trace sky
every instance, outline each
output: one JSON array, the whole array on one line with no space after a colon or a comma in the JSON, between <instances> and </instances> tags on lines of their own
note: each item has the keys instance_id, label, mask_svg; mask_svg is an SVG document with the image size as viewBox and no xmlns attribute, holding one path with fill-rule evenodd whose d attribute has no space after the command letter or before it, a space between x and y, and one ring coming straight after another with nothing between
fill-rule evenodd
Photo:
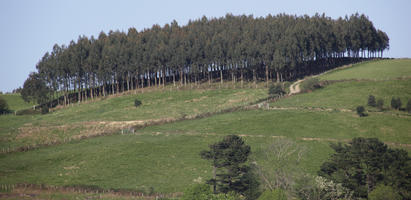
<instances>
[{"instance_id":1,"label":"sky","mask_svg":"<svg viewBox=\"0 0 411 200\"><path fill-rule=\"evenodd\" d=\"M357 12L368 16L376 28L385 31L390 38L390 49L383 55L396 58L411 57L411 38L411 22L411 1L405 0L388 1L384 0L347 0L343 1L329 0L284 0L280 1L274 0L204 0L200 1L194 0L114 0L110 1L104 0L69 0L65 1L55 0L0 0L0 92L10 92L14 89L21 87L30 73L36 71L35 66L44 54L51 51L54 44L68 44L72 40L76 41L80 35L91 36L97 36L102 31L118 30L127 32L128 28L134 27L138 30L149 28L154 24L164 25L171 22L174 18L180 25L184 25L191 19L197 19L203 16L212 17L221 17L228 13L239 15L245 14L257 17L270 14L275 15L281 13L300 15L306 14L311 16L317 13L324 13L328 16L334 18L343 17Z\"/></svg>"}]
</instances>

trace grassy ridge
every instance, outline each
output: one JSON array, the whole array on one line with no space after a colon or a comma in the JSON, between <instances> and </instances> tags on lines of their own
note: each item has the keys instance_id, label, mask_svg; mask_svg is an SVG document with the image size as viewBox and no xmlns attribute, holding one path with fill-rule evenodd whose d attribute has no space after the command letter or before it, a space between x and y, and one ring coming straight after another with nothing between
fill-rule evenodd
<instances>
[{"instance_id":1,"label":"grassy ridge","mask_svg":"<svg viewBox=\"0 0 411 200\"><path fill-rule=\"evenodd\" d=\"M384 100L385 107L390 108L391 97L400 97L404 105L411 97L411 79L405 80L374 81L351 81L334 83L323 88L314 91L314 92L295 95L289 98L272 103L269 105L279 107L316 107L354 110L358 105L367 105L368 96L372 94L378 99L380 98Z\"/></svg>"},{"instance_id":2,"label":"grassy ridge","mask_svg":"<svg viewBox=\"0 0 411 200\"><path fill-rule=\"evenodd\" d=\"M411 80L384 80L411 75L411 71L407 71L409 60L387 60L360 64L354 67L336 71L325 75L343 79L352 79L353 75L362 73L366 79L376 79L371 81L351 81L336 83L310 93L296 95L271 104L271 106L293 108L284 110L263 110L241 111L216 115L206 118L147 127L129 135L116 135L87 139L21 153L14 153L0 156L0 184L9 184L26 182L30 183L66 186L73 185L96 186L102 188L113 188L130 189L144 191L153 186L155 192L167 193L183 191L189 185L211 178L211 165L200 158L199 152L228 134L238 134L243 136L252 149L252 161L264 163L264 149L279 137L290 139L307 149L306 154L300 164L303 172L315 174L322 162L326 160L332 151L328 145L330 141L347 141L355 137L375 137L396 147L405 147L409 150L411 142L411 117L397 112L370 113L370 116L360 118L353 112L340 112L339 108L352 109L359 105L365 105L369 94L373 94L378 98L384 98L386 106L392 96L399 96L403 100L411 97L410 90ZM179 116L211 111L243 104L265 96L266 90L241 89L232 90L204 90L165 92L157 92L112 98L92 103L78 105L43 116L9 116L0 119L0 144L16 144L23 141L32 142L34 137L24 140L15 138L19 133L17 129L25 126L44 127L67 124L71 127L79 124L84 125L83 121L109 120L113 121L160 118L172 116ZM54 136L61 137L86 130L93 131L88 127L80 127L79 130L59 131L36 135L41 141ZM380 65L374 69L389 70L386 76L381 76L380 72L373 72L373 63ZM134 98L142 99L143 105L138 108L132 108ZM316 107L331 108L331 110L311 110L304 107ZM395 66L391 68L383 67L389 65Z\"/></svg>"},{"instance_id":3,"label":"grassy ridge","mask_svg":"<svg viewBox=\"0 0 411 200\"><path fill-rule=\"evenodd\" d=\"M23 153L18 153L8 156L0 156L0 184L9 184L26 182L40 184L45 183L51 185L91 185L103 188L114 188L131 189L143 191L153 186L155 192L168 193L182 191L189 185L204 181L212 176L212 170L210 164L199 156L200 151L207 149L207 145L221 139L221 136L205 135L159 135L145 134L143 135L117 135L83 140L79 142L46 148ZM326 143L322 142L308 142L300 141L299 144L307 146L307 157L303 159L301 164L306 172L315 173L321 161L327 157L330 151ZM265 138L245 137L246 142L252 146L254 159L258 162L263 158L263 148L276 138Z\"/></svg>"},{"instance_id":4,"label":"grassy ridge","mask_svg":"<svg viewBox=\"0 0 411 200\"><path fill-rule=\"evenodd\" d=\"M372 61L355 64L351 67L333 71L320 76L320 80L333 80L356 79L364 79L385 80L403 77L411 77L411 59L396 59L394 60L388 60Z\"/></svg>"},{"instance_id":5,"label":"grassy ridge","mask_svg":"<svg viewBox=\"0 0 411 200\"><path fill-rule=\"evenodd\" d=\"M0 148L14 148L22 146L47 143L57 141L62 141L67 138L78 137L85 135L96 134L111 129L117 130L123 125L114 123L108 124L101 124L98 122L109 122L139 120L151 120L169 118L177 118L209 112L213 112L232 107L244 105L258 100L267 97L266 89L237 89L185 90L169 91L155 90L155 91L116 97L110 97L104 100L73 105L69 108L61 109L46 115L20 116L8 115L0 116ZM142 105L138 107L134 107L134 99L142 100Z\"/></svg>"},{"instance_id":6,"label":"grassy ridge","mask_svg":"<svg viewBox=\"0 0 411 200\"><path fill-rule=\"evenodd\" d=\"M31 107L35 104L25 102L21 97L20 94L1 94L0 96L5 99L8 105L10 110L15 111L26 109L32 108Z\"/></svg>"}]
</instances>

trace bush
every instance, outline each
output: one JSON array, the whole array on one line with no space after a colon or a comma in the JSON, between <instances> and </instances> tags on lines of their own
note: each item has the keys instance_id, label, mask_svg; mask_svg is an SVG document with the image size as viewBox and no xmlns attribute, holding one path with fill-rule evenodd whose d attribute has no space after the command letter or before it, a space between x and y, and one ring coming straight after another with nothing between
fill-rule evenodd
<instances>
[{"instance_id":1,"label":"bush","mask_svg":"<svg viewBox=\"0 0 411 200\"><path fill-rule=\"evenodd\" d=\"M272 97L278 97L283 95L287 92L285 92L283 87L282 84L274 84L269 87L269 92L268 92L271 98Z\"/></svg>"},{"instance_id":2,"label":"bush","mask_svg":"<svg viewBox=\"0 0 411 200\"><path fill-rule=\"evenodd\" d=\"M11 112L10 111L7 103L5 99L0 96L0 115L2 114L6 114Z\"/></svg>"},{"instance_id":3,"label":"bush","mask_svg":"<svg viewBox=\"0 0 411 200\"><path fill-rule=\"evenodd\" d=\"M134 105L136 107L137 107L141 105L142 103L140 100L136 99L135 98Z\"/></svg>"},{"instance_id":4,"label":"bush","mask_svg":"<svg viewBox=\"0 0 411 200\"><path fill-rule=\"evenodd\" d=\"M322 88L323 87L320 82L318 78L310 78L306 80L301 83L302 90L305 92L309 91L313 91L313 90Z\"/></svg>"},{"instance_id":5,"label":"bush","mask_svg":"<svg viewBox=\"0 0 411 200\"><path fill-rule=\"evenodd\" d=\"M411 113L411 99L409 100L408 101L406 107L406 111L409 113Z\"/></svg>"},{"instance_id":6,"label":"bush","mask_svg":"<svg viewBox=\"0 0 411 200\"><path fill-rule=\"evenodd\" d=\"M236 194L231 192L226 194L222 193L218 194L213 194L213 193L209 185L205 184L197 184L185 190L183 195L180 200L238 200L245 199Z\"/></svg>"},{"instance_id":7,"label":"bush","mask_svg":"<svg viewBox=\"0 0 411 200\"><path fill-rule=\"evenodd\" d=\"M45 105L41 107L41 114L45 114L49 113L49 107Z\"/></svg>"},{"instance_id":8,"label":"bush","mask_svg":"<svg viewBox=\"0 0 411 200\"><path fill-rule=\"evenodd\" d=\"M399 110L401 108L402 104L401 100L402 99L393 97L391 101L391 107L394 109Z\"/></svg>"},{"instance_id":9,"label":"bush","mask_svg":"<svg viewBox=\"0 0 411 200\"><path fill-rule=\"evenodd\" d=\"M364 117L368 115L365 113L365 108L362 106L358 106L356 109L357 113L360 117Z\"/></svg>"},{"instance_id":10,"label":"bush","mask_svg":"<svg viewBox=\"0 0 411 200\"><path fill-rule=\"evenodd\" d=\"M376 107L376 101L374 96L373 95L369 95L368 100L368 106L375 107Z\"/></svg>"},{"instance_id":11,"label":"bush","mask_svg":"<svg viewBox=\"0 0 411 200\"><path fill-rule=\"evenodd\" d=\"M276 189L271 191L269 190L264 191L263 194L256 200L287 200L287 197L284 191L280 189Z\"/></svg>"},{"instance_id":12,"label":"bush","mask_svg":"<svg viewBox=\"0 0 411 200\"><path fill-rule=\"evenodd\" d=\"M375 189L368 194L368 199L371 200L401 200L402 198L392 187L384 185L378 185Z\"/></svg>"},{"instance_id":13,"label":"bush","mask_svg":"<svg viewBox=\"0 0 411 200\"><path fill-rule=\"evenodd\" d=\"M376 104L377 105L375 106L381 110L383 110L384 103L383 99L378 99Z\"/></svg>"}]
</instances>

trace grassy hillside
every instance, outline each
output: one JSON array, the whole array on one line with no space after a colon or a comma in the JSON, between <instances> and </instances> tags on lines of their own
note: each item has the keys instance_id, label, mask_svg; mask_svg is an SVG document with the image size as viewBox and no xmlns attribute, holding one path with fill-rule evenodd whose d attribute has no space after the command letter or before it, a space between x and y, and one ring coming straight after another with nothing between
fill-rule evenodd
<instances>
[{"instance_id":1,"label":"grassy hillside","mask_svg":"<svg viewBox=\"0 0 411 200\"><path fill-rule=\"evenodd\" d=\"M264 152L267 146L280 139L289 139L306 150L297 170L315 175L320 166L329 156L332 151L329 142L346 142L355 137L376 137L393 147L411 150L411 115L399 111L371 112L368 117L359 117L352 109L359 105L366 105L369 93L384 100L386 105L390 104L391 96L400 97L404 101L411 98L411 79L394 80L399 77L411 77L411 67L409 60L385 60L364 63L323 75L320 79L337 79L346 81L335 83L309 93L299 94L271 103L269 111L264 109L226 113L200 119L182 121L143 128L131 133L85 139L25 152L0 155L0 184L31 183L64 186L95 186L101 188L116 188L149 191L151 186L155 192L165 193L182 192L188 185L206 181L212 174L210 164L199 157L199 152L228 134L237 134L243 136L252 149L251 161L273 167L275 163L267 163ZM35 141L46 141L50 139L85 134L96 131L95 123L158 119L214 111L229 107L246 104L266 95L266 89L224 89L222 90L201 90L162 92L158 91L136 95L117 97L91 103L78 105L43 116L8 116L0 119L0 144L7 145L12 144L17 146ZM143 104L140 108L134 108L132 103L135 98L141 99ZM369 80L352 80L356 74L361 74ZM381 76L380 72L376 73L374 69L387 70L387 76ZM101 125L103 129L109 128L109 124ZM389 69L383 66L394 66Z\"/></svg>"},{"instance_id":2,"label":"grassy hillside","mask_svg":"<svg viewBox=\"0 0 411 200\"><path fill-rule=\"evenodd\" d=\"M333 71L322 76L320 76L320 79L325 80L332 80L355 79L364 79L385 80L397 78L411 78L411 59L396 59L394 60L389 60L371 61L355 64L351 67L345 68L338 70Z\"/></svg>"},{"instance_id":3,"label":"grassy hillside","mask_svg":"<svg viewBox=\"0 0 411 200\"><path fill-rule=\"evenodd\" d=\"M10 110L15 111L31 108L34 104L25 102L24 101L21 97L20 94L1 94L0 96L5 99L8 105Z\"/></svg>"},{"instance_id":4,"label":"grassy hillside","mask_svg":"<svg viewBox=\"0 0 411 200\"><path fill-rule=\"evenodd\" d=\"M296 107L300 108L309 107L343 109L349 109L353 110L358 106L363 105L363 106L367 105L368 96L373 95L378 99L384 99L385 107L389 108L392 97L400 97L404 105L411 97L411 79L399 80L375 81L351 81L334 83L323 88L314 91L314 92L295 95L289 98L272 103L271 106L278 107Z\"/></svg>"},{"instance_id":5,"label":"grassy hillside","mask_svg":"<svg viewBox=\"0 0 411 200\"><path fill-rule=\"evenodd\" d=\"M22 146L48 143L86 136L95 135L104 132L116 131L122 128L138 124L143 124L155 120L174 119L186 116L192 116L209 112L214 112L229 108L248 104L267 97L266 89L211 89L207 90L203 89L193 90L156 90L140 94L136 94L113 97L109 97L105 100L101 100L79 104L75 104L67 108L57 110L49 114L43 115L32 115L20 116L8 115L0 116L0 148L16 148ZM142 101L142 105L136 108L133 103L136 98Z\"/></svg>"}]
</instances>

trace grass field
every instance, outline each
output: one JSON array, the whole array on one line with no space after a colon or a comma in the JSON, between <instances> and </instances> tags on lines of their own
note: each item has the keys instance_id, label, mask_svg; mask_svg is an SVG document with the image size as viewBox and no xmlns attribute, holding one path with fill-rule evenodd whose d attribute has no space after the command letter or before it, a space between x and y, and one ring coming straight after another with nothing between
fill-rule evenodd
<instances>
[{"instance_id":1,"label":"grass field","mask_svg":"<svg viewBox=\"0 0 411 200\"><path fill-rule=\"evenodd\" d=\"M320 80L332 80L355 79L364 79L385 80L399 78L403 77L408 78L411 76L411 59L397 59L393 60L389 60L371 61L355 64L351 67L333 71L322 76L320 76Z\"/></svg>"},{"instance_id":2,"label":"grass field","mask_svg":"<svg viewBox=\"0 0 411 200\"><path fill-rule=\"evenodd\" d=\"M182 118L184 116L191 116L209 112L214 112L233 107L245 105L267 97L266 89L248 89L237 89L183 90L169 91L155 90L151 92L113 97L88 103L76 104L68 108L60 109L45 115L26 115L22 116L6 115L0 116L0 148L15 148L23 146L41 144L62 141L69 138L94 135L107 131L115 131L127 126L153 120ZM136 98L142 101L142 105L138 107L134 107L134 101Z\"/></svg>"},{"instance_id":3,"label":"grass field","mask_svg":"<svg viewBox=\"0 0 411 200\"><path fill-rule=\"evenodd\" d=\"M24 101L21 97L20 94L1 94L0 96L5 99L8 105L10 110L14 112L15 111L27 109L31 108L34 104L25 102Z\"/></svg>"},{"instance_id":4,"label":"grass field","mask_svg":"<svg viewBox=\"0 0 411 200\"><path fill-rule=\"evenodd\" d=\"M0 156L0 184L9 184L26 182L30 183L56 185L80 185L97 186L101 188L113 188L132 189L146 192L152 186L157 193L168 193L182 191L189 185L204 181L211 177L212 173L210 164L199 156L200 151L208 149L207 145L221 139L221 136L205 135L184 135L180 134L160 135L145 134L143 135L123 135L109 136L83 140L79 142L45 148L24 153L17 153L7 156ZM300 141L300 145L307 145L309 149L309 155L300 163L307 172L315 173L321 161L327 157L330 151L326 143L322 142L310 142ZM257 162L261 161L262 149L276 138L246 137L246 142L251 145Z\"/></svg>"},{"instance_id":5,"label":"grass field","mask_svg":"<svg viewBox=\"0 0 411 200\"><path fill-rule=\"evenodd\" d=\"M351 81L334 83L323 88L314 91L314 92L295 95L289 98L272 103L271 106L280 107L315 107L339 109L348 109L355 110L356 107L361 105L366 106L369 95L373 95L378 99L383 99L386 108L389 108L392 97L400 97L404 106L411 97L411 79L405 80L372 81Z\"/></svg>"},{"instance_id":6,"label":"grass field","mask_svg":"<svg viewBox=\"0 0 411 200\"><path fill-rule=\"evenodd\" d=\"M30 183L60 186L93 186L106 189L128 189L146 192L153 189L157 193L171 193L180 192L192 184L202 182L211 177L211 164L199 157L199 152L228 134L237 134L242 136L252 149L251 161L268 166L276 164L265 161L264 152L266 147L275 141L283 139L292 140L305 149L306 153L297 168L304 173L316 174L320 166L331 154L330 142L346 142L355 137L376 137L394 148L404 148L411 151L411 116L401 111L370 112L368 117L359 117L352 109L359 105L366 105L369 93L384 100L386 107L390 104L391 97L401 97L402 103L411 98L411 80L406 78L402 80L393 80L399 77L411 77L410 60L384 60L357 64L352 67L325 74L319 79L340 80L346 79L351 81L334 83L311 93L298 94L270 104L272 109L266 110L262 109L233 112L215 115L206 118L180 121L166 124L146 127L133 133L121 134L78 140L55 146L45 147L30 151L0 155L0 184ZM266 96L266 89L220 89L222 90L158 91L135 95L124 96L78 105L46 115L26 116L0 116L0 144L16 146L55 139L61 139L70 136L84 134L95 131L94 122L144 120L157 119L217 111L222 109L246 104ZM142 99L143 105L137 109L133 107L134 98ZM366 80L357 81L355 75L362 75ZM25 130L32 134L27 135L22 134ZM60 129L63 124L66 129ZM385 75L379 74L385 71Z\"/></svg>"}]
</instances>

